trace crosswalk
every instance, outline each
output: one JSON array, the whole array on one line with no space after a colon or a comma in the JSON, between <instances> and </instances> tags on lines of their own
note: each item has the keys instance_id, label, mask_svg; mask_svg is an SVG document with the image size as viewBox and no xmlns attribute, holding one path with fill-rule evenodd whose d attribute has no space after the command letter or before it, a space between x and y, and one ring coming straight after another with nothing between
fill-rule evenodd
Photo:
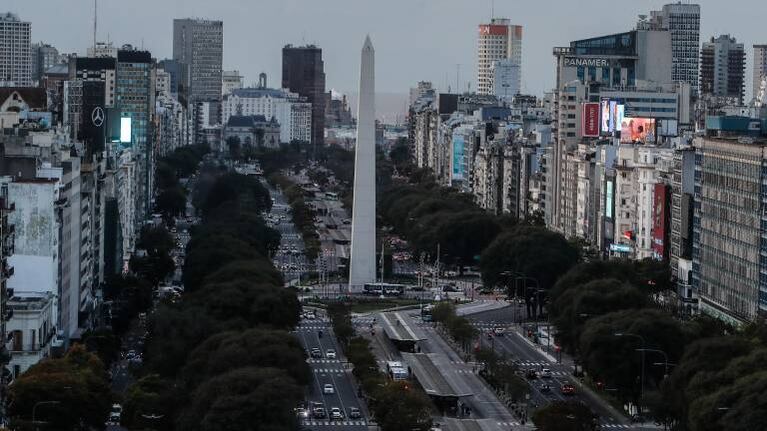
<instances>
[{"instance_id":1,"label":"crosswalk","mask_svg":"<svg viewBox=\"0 0 767 431\"><path fill-rule=\"evenodd\" d=\"M518 426L522 425L520 423L515 421L510 421L512 422L497 422L497 425L501 427L511 427Z\"/></svg>"},{"instance_id":2,"label":"crosswalk","mask_svg":"<svg viewBox=\"0 0 767 431\"><path fill-rule=\"evenodd\" d=\"M324 359L310 358L306 361L310 364L340 364L341 362L340 360L336 359Z\"/></svg>"},{"instance_id":3,"label":"crosswalk","mask_svg":"<svg viewBox=\"0 0 767 431\"><path fill-rule=\"evenodd\" d=\"M303 325L296 328L296 331L307 332L312 332L318 330L322 330L326 329L330 326L329 325L325 323L313 323L315 324Z\"/></svg>"},{"instance_id":4,"label":"crosswalk","mask_svg":"<svg viewBox=\"0 0 767 431\"><path fill-rule=\"evenodd\" d=\"M367 422L363 420L351 421L334 421L326 420L322 421L314 420L306 420L301 422L303 426L367 426Z\"/></svg>"},{"instance_id":5,"label":"crosswalk","mask_svg":"<svg viewBox=\"0 0 767 431\"><path fill-rule=\"evenodd\" d=\"M631 427L630 425L618 424L600 424L600 429L630 429Z\"/></svg>"},{"instance_id":6,"label":"crosswalk","mask_svg":"<svg viewBox=\"0 0 767 431\"><path fill-rule=\"evenodd\" d=\"M342 368L315 368L317 369L313 369L314 373L319 374L332 374L343 375L344 371Z\"/></svg>"}]
</instances>

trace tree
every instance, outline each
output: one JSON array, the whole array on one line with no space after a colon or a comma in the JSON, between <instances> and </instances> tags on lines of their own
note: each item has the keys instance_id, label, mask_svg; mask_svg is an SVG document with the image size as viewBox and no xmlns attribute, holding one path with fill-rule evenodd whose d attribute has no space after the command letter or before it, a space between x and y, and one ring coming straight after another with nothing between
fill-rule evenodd
<instances>
[{"instance_id":1,"label":"tree","mask_svg":"<svg viewBox=\"0 0 767 431\"><path fill-rule=\"evenodd\" d=\"M64 430L77 429L84 426L101 430L111 405L111 395L103 364L96 355L87 352L82 345L75 345L61 359L44 359L19 377L9 388L8 414L11 418L14 429L30 424L32 419L31 415L35 405L42 401L57 401L57 404L38 405L36 419L48 422L48 429Z\"/></svg>"},{"instance_id":2,"label":"tree","mask_svg":"<svg viewBox=\"0 0 767 431\"><path fill-rule=\"evenodd\" d=\"M120 340L113 331L101 329L84 332L82 340L88 351L97 355L107 368L117 359L120 351Z\"/></svg>"},{"instance_id":3,"label":"tree","mask_svg":"<svg viewBox=\"0 0 767 431\"><path fill-rule=\"evenodd\" d=\"M156 374L150 374L143 377L129 387L125 393L122 406L121 425L131 429L153 429L172 430L174 426L174 418L179 408L183 405L186 398L185 394L177 390L173 382Z\"/></svg>"},{"instance_id":4,"label":"tree","mask_svg":"<svg viewBox=\"0 0 767 431\"><path fill-rule=\"evenodd\" d=\"M431 414L432 406L430 401L425 394L410 387L410 383L391 381L374 394L376 401L374 407L375 416L379 425L383 431L427 431L431 428L432 422Z\"/></svg>"},{"instance_id":5,"label":"tree","mask_svg":"<svg viewBox=\"0 0 767 431\"><path fill-rule=\"evenodd\" d=\"M175 186L169 188L163 189L156 198L156 202L157 210L168 220L184 213L186 209L187 200L185 191L179 186Z\"/></svg>"},{"instance_id":6,"label":"tree","mask_svg":"<svg viewBox=\"0 0 767 431\"><path fill-rule=\"evenodd\" d=\"M231 136L226 139L227 148L229 152L231 158L236 159L241 158L241 152L242 148L240 138L237 136Z\"/></svg>"},{"instance_id":7,"label":"tree","mask_svg":"<svg viewBox=\"0 0 767 431\"><path fill-rule=\"evenodd\" d=\"M177 429L191 431L265 430L275 431L293 431L299 426L293 409L304 396L303 389L281 369L273 368L257 368L249 367L236 369L215 377L201 384L193 393L189 404L177 422Z\"/></svg>"},{"instance_id":8,"label":"tree","mask_svg":"<svg viewBox=\"0 0 767 431\"><path fill-rule=\"evenodd\" d=\"M519 226L498 236L482 254L480 262L483 283L488 286L497 286L503 279L502 273L509 271L523 274L536 280L540 288L546 290L552 287L560 276L564 274L578 262L578 251L571 246L562 235L541 228L529 226Z\"/></svg>"},{"instance_id":9,"label":"tree","mask_svg":"<svg viewBox=\"0 0 767 431\"><path fill-rule=\"evenodd\" d=\"M152 286L147 280L131 275L115 275L107 278L104 288L104 294L106 299L112 302L112 319L111 324L115 333L119 335L124 333L129 327L131 320L136 317L139 313L147 311L151 305L152 301Z\"/></svg>"},{"instance_id":10,"label":"tree","mask_svg":"<svg viewBox=\"0 0 767 431\"><path fill-rule=\"evenodd\" d=\"M136 255L132 255L129 261L129 267L131 271L149 282L154 286L156 286L175 270L175 264L172 258L167 254L156 255L148 254L143 256Z\"/></svg>"},{"instance_id":11,"label":"tree","mask_svg":"<svg viewBox=\"0 0 767 431\"><path fill-rule=\"evenodd\" d=\"M598 429L598 416L593 413L586 405L581 402L563 401L555 401L536 411L532 416L532 420L536 427L541 431L590 431Z\"/></svg>"},{"instance_id":12,"label":"tree","mask_svg":"<svg viewBox=\"0 0 767 431\"><path fill-rule=\"evenodd\" d=\"M600 279L580 285L574 286L555 298L551 303L549 310L554 324L558 328L557 341L566 351L575 352L579 343L581 334L589 319L619 310L643 308L650 304L647 295L630 284L614 279Z\"/></svg>"},{"instance_id":13,"label":"tree","mask_svg":"<svg viewBox=\"0 0 767 431\"><path fill-rule=\"evenodd\" d=\"M306 361L306 355L304 349L296 338L288 332L259 329L251 329L243 332L225 332L217 334L209 338L193 351L181 374L185 387L194 388L204 381L234 369L247 367L270 368L278 368L284 370L293 380L302 385L308 384L312 378L311 371Z\"/></svg>"},{"instance_id":14,"label":"tree","mask_svg":"<svg viewBox=\"0 0 767 431\"><path fill-rule=\"evenodd\" d=\"M445 323L456 315L455 308L454 304L447 301L443 301L434 306L432 310L432 318L434 322L441 323Z\"/></svg>"},{"instance_id":15,"label":"tree","mask_svg":"<svg viewBox=\"0 0 767 431\"><path fill-rule=\"evenodd\" d=\"M666 314L654 309L641 309L639 310L625 310L611 313L589 320L580 338L580 350L583 363L592 378L598 381L603 381L606 386L617 389L617 394L621 400L639 403L643 385L646 391L658 388L664 377L665 367L652 365L665 361L661 353L647 351L643 354L637 350L643 348L664 351L670 363L676 363L681 356L687 340L679 322ZM641 358L645 359L644 381L641 380ZM615 334L635 334L643 337L645 344L637 336Z\"/></svg>"},{"instance_id":16,"label":"tree","mask_svg":"<svg viewBox=\"0 0 767 431\"><path fill-rule=\"evenodd\" d=\"M182 278L186 291L193 291L199 288L205 277L233 261L257 259L260 255L250 245L240 240L227 235L211 235L204 241L188 244L188 252L184 264L184 269Z\"/></svg>"}]
</instances>

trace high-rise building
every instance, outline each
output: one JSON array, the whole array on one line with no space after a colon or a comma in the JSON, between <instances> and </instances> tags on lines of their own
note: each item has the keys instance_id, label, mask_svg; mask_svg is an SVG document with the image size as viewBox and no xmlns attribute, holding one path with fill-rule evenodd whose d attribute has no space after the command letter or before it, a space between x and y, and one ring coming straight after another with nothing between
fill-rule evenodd
<instances>
[{"instance_id":1,"label":"high-rise building","mask_svg":"<svg viewBox=\"0 0 767 431\"><path fill-rule=\"evenodd\" d=\"M42 43L36 43L31 45L30 51L31 59L31 77L32 81L36 82L42 79L43 74L49 69L58 63L60 58L58 50L54 47L50 45Z\"/></svg>"},{"instance_id":2,"label":"high-rise building","mask_svg":"<svg viewBox=\"0 0 767 431\"><path fill-rule=\"evenodd\" d=\"M699 60L700 38L700 6L696 4L685 4L679 2L664 5L660 11L651 11L649 21L640 21L637 28L657 29L667 30L671 33L672 49L672 77L675 82L686 82L690 84L693 92L697 93L699 86Z\"/></svg>"},{"instance_id":3,"label":"high-rise building","mask_svg":"<svg viewBox=\"0 0 767 431\"><path fill-rule=\"evenodd\" d=\"M511 59L496 60L493 64L492 67L493 88L492 92L498 99L510 104L515 96L521 92L519 87L521 70L520 66Z\"/></svg>"},{"instance_id":4,"label":"high-rise building","mask_svg":"<svg viewBox=\"0 0 767 431\"><path fill-rule=\"evenodd\" d=\"M312 144L315 148L324 144L325 111L325 80L324 63L322 57L322 49L314 45L295 47L287 44L282 51L282 87L307 98L312 105Z\"/></svg>"},{"instance_id":5,"label":"high-rise building","mask_svg":"<svg viewBox=\"0 0 767 431\"><path fill-rule=\"evenodd\" d=\"M767 44L753 45L754 52L753 69L753 98L758 98L761 87L762 80L767 77Z\"/></svg>"},{"instance_id":6,"label":"high-rise building","mask_svg":"<svg viewBox=\"0 0 767 431\"><path fill-rule=\"evenodd\" d=\"M10 13L0 14L0 86L17 86L19 87L30 86L32 82L32 76L30 50L30 34L31 22L21 21L17 15Z\"/></svg>"},{"instance_id":7,"label":"high-rise building","mask_svg":"<svg viewBox=\"0 0 767 431\"><path fill-rule=\"evenodd\" d=\"M522 26L516 25L511 25L508 19L493 18L489 24L479 24L477 52L477 93L482 94L493 94L493 66L496 61L507 59L511 60L511 64L520 68L522 63ZM521 89L521 73L518 73L512 88Z\"/></svg>"},{"instance_id":8,"label":"high-rise building","mask_svg":"<svg viewBox=\"0 0 767 431\"><path fill-rule=\"evenodd\" d=\"M694 143L695 149L695 184L693 226L692 277L693 287L699 294L701 311L735 323L751 321L767 310L767 287L761 274L767 270L767 264L761 256L761 251L767 239L767 230L764 225L762 209L766 204L767 143L760 141L744 142L737 139L707 138L697 138Z\"/></svg>"},{"instance_id":9,"label":"high-rise building","mask_svg":"<svg viewBox=\"0 0 767 431\"><path fill-rule=\"evenodd\" d=\"M173 26L173 59L183 64L180 92L184 95L185 102L216 101L220 102L221 98L223 51L223 22L218 20L188 19L174 19Z\"/></svg>"},{"instance_id":10,"label":"high-rise building","mask_svg":"<svg viewBox=\"0 0 767 431\"><path fill-rule=\"evenodd\" d=\"M720 35L703 44L701 51L700 86L702 94L720 97L737 98L739 104L743 104L745 75L745 56L744 45L729 35Z\"/></svg>"}]
</instances>

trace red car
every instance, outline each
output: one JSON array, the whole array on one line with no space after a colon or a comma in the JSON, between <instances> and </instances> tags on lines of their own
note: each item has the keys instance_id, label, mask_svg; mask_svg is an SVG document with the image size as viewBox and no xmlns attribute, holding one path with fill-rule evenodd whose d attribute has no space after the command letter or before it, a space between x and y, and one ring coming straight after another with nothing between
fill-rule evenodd
<instances>
[{"instance_id":1,"label":"red car","mask_svg":"<svg viewBox=\"0 0 767 431\"><path fill-rule=\"evenodd\" d=\"M561 388L561 393L564 395L574 395L576 391L575 387L571 384L563 384Z\"/></svg>"}]
</instances>

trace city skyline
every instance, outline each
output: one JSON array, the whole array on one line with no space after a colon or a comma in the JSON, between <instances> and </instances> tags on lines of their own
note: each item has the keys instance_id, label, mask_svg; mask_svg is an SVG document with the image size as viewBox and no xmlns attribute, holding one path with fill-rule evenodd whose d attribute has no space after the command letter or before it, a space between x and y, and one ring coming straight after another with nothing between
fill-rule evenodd
<instances>
[{"instance_id":1,"label":"city skyline","mask_svg":"<svg viewBox=\"0 0 767 431\"><path fill-rule=\"evenodd\" d=\"M491 0L476 3L454 0L445 2L396 0L392 3L358 4L350 0L335 0L319 4L302 0L290 0L245 7L242 0L229 0L217 3L170 1L160 5L139 0L121 4L100 2L97 39L113 41L117 45L128 43L147 49L158 59L172 58L172 31L174 18L195 17L224 20L224 70L238 69L245 75L245 85L256 83L260 72L266 72L274 83L281 71L281 49L286 44L316 44L323 49L328 88L349 94L356 92L355 40L361 40L367 32L378 41L377 50L383 64L390 65L380 73L379 92L404 94L419 80L432 81L440 91L455 90L457 81L463 91L469 83L476 90L476 63L477 25L490 19ZM529 1L521 2L525 7L515 7L509 3L495 2L494 15L525 27L525 45L523 49L522 93L540 95L554 87L552 48L574 40L633 29L639 15L661 7L668 1L632 2L612 2L589 0L584 2L560 4L555 8ZM66 6L46 3L41 0L10 0L7 10L32 23L31 41L52 43L61 52L85 53L93 38L93 1L77 0ZM767 5L751 0L743 2L753 13L743 15L727 5L711 0L697 1L701 6L701 42L722 34L731 34L746 46L747 70L751 70L753 59L752 45L767 42L767 36L759 39L759 9L767 13ZM140 15L145 25L136 27L130 18L145 6L154 13ZM61 32L55 24L63 20L75 24L66 32ZM567 22L568 25L553 31L551 22ZM747 80L745 92L751 94L751 81ZM250 8L255 15L241 13ZM259 24L254 26L251 20L255 18Z\"/></svg>"}]
</instances>

